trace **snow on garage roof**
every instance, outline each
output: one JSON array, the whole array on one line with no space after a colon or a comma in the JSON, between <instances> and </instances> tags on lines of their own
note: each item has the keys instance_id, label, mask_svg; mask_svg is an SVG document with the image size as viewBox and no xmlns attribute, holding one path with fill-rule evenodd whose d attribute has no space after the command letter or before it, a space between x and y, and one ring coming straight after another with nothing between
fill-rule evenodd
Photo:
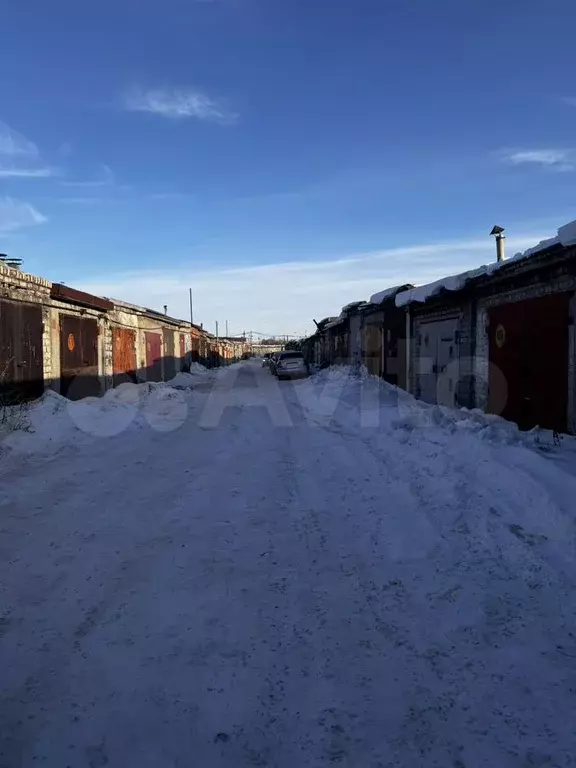
<instances>
[{"instance_id":1,"label":"snow on garage roof","mask_svg":"<svg viewBox=\"0 0 576 768\"><path fill-rule=\"evenodd\" d=\"M383 290L372 295L369 300L369 304L379 304L388 299L393 297L399 293L407 290L414 287L409 284L405 284L401 285L388 288Z\"/></svg>"},{"instance_id":2,"label":"snow on garage roof","mask_svg":"<svg viewBox=\"0 0 576 768\"><path fill-rule=\"evenodd\" d=\"M468 281L484 275L489 275L511 263L522 260L554 246L559 244L567 246L576 244L576 220L559 228L557 236L541 241L536 245L523 252L517 253L512 257L501 262L492 262L474 269L442 278L433 282L404 291L396 295L396 306L400 307L415 302L423 303L428 299L444 290L449 291L457 291L463 288Z\"/></svg>"}]
</instances>

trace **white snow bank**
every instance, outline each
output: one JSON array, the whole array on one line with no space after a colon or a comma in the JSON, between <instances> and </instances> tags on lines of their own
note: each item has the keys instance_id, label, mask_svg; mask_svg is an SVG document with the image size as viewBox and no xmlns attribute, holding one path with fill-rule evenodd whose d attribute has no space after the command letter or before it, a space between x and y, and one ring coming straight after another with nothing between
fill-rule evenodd
<instances>
[{"instance_id":1,"label":"white snow bank","mask_svg":"<svg viewBox=\"0 0 576 768\"><path fill-rule=\"evenodd\" d=\"M304 406L317 409L320 415L345 419L347 425L377 426L383 430L414 432L435 429L445 434L469 434L493 444L523 446L529 448L548 448L553 440L547 431L536 428L528 432L522 432L515 423L508 421L497 415L486 413L478 409L456 408L430 404L417 400L413 395L370 374L365 367L333 366L319 372L301 386L310 387L315 394L309 398L304 391L301 400ZM339 406L344 406L352 409L352 413L344 414Z\"/></svg>"},{"instance_id":2,"label":"white snow bank","mask_svg":"<svg viewBox=\"0 0 576 768\"><path fill-rule=\"evenodd\" d=\"M191 362L189 373L193 375L203 375L210 374L210 370L201 364L197 362Z\"/></svg>"},{"instance_id":3,"label":"white snow bank","mask_svg":"<svg viewBox=\"0 0 576 768\"><path fill-rule=\"evenodd\" d=\"M181 390L190 390L199 377L180 373L174 379L176 384L160 382L124 383L108 391L101 397L89 397L76 401L71 401L48 389L40 399L30 404L26 411L26 423L23 429L0 434L1 447L28 453L45 452L63 444L73 444L84 438L111 437L131 429L139 430L148 426L158 431L170 431L182 425L186 419L191 406L190 395Z\"/></svg>"},{"instance_id":4,"label":"white snow bank","mask_svg":"<svg viewBox=\"0 0 576 768\"><path fill-rule=\"evenodd\" d=\"M394 430L408 430L423 429L429 427L437 427L450 433L461 432L466 432L477 435L479 439L488 441L492 443L530 447L540 447L547 443L543 432L537 428L528 432L522 432L515 423L506 420L497 415L487 414L477 409L471 410L464 408L456 409L414 401L411 406L404 403L401 415L391 423Z\"/></svg>"}]
</instances>

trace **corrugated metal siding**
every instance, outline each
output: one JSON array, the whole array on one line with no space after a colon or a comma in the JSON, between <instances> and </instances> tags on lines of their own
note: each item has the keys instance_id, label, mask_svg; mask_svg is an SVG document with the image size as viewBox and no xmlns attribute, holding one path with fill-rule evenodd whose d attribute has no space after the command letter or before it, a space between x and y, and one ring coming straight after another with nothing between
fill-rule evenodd
<instances>
[{"instance_id":1,"label":"corrugated metal siding","mask_svg":"<svg viewBox=\"0 0 576 768\"><path fill-rule=\"evenodd\" d=\"M563 431L568 428L568 346L569 304L572 293L564 293L498 306L489 311L489 393L488 410L516 422L523 429L529 429L535 426Z\"/></svg>"},{"instance_id":2,"label":"corrugated metal siding","mask_svg":"<svg viewBox=\"0 0 576 768\"><path fill-rule=\"evenodd\" d=\"M39 306L17 303L1 300L0 305L0 392L5 400L14 401L33 399L40 396L44 390L43 375L43 359L42 336L43 331L42 312Z\"/></svg>"},{"instance_id":3,"label":"corrugated metal siding","mask_svg":"<svg viewBox=\"0 0 576 768\"><path fill-rule=\"evenodd\" d=\"M60 314L60 346L61 380L60 388L61 394L73 400L89 396L97 396L101 394L100 382L98 376L98 327L95 319Z\"/></svg>"},{"instance_id":4,"label":"corrugated metal siding","mask_svg":"<svg viewBox=\"0 0 576 768\"><path fill-rule=\"evenodd\" d=\"M122 328L113 328L113 373L114 387L120 383L130 381L135 381L136 361L136 334L134 330Z\"/></svg>"}]
</instances>

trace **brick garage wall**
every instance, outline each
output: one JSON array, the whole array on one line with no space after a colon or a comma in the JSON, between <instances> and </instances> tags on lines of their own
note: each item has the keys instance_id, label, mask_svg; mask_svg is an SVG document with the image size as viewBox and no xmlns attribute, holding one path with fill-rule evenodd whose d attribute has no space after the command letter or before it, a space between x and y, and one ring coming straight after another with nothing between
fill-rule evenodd
<instances>
[{"instance_id":1,"label":"brick garage wall","mask_svg":"<svg viewBox=\"0 0 576 768\"><path fill-rule=\"evenodd\" d=\"M43 365L44 381L50 381L53 367L49 307L51 282L43 278L1 265L0 266L0 297L19 302L42 305L43 333Z\"/></svg>"},{"instance_id":2,"label":"brick garage wall","mask_svg":"<svg viewBox=\"0 0 576 768\"><path fill-rule=\"evenodd\" d=\"M464 407L472 407L474 400L474 367L473 363L475 320L475 308L472 296L459 300L449 296L442 299L431 300L424 305L413 304L409 306L411 319L410 366L409 391L417 396L418 378L422 356L422 352L420 340L420 332L425 323L457 319L458 341L459 379L456 397L458 405Z\"/></svg>"},{"instance_id":3,"label":"brick garage wall","mask_svg":"<svg viewBox=\"0 0 576 768\"><path fill-rule=\"evenodd\" d=\"M530 273L517 276L516 281L524 283L513 288L504 287L499 290L495 285L491 294L487 294L477 300L475 377L475 407L486 410L488 403L489 357L489 338L488 331L489 309L502 305L567 292L576 292L576 277L559 268L554 273L545 277L535 270ZM569 325L568 395L569 407L568 420L572 432L576 432L576 390L576 374L574 325ZM571 301L572 318L575 318L576 302Z\"/></svg>"}]
</instances>

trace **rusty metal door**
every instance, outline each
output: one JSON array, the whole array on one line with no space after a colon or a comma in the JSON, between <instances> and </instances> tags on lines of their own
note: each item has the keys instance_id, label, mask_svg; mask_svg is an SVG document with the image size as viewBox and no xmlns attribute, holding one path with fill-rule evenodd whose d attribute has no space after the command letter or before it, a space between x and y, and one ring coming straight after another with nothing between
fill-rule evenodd
<instances>
[{"instance_id":1,"label":"rusty metal door","mask_svg":"<svg viewBox=\"0 0 576 768\"><path fill-rule=\"evenodd\" d=\"M163 329L164 351L164 380L168 381L174 377L176 373L174 341L174 332L171 330Z\"/></svg>"},{"instance_id":2,"label":"rusty metal door","mask_svg":"<svg viewBox=\"0 0 576 768\"><path fill-rule=\"evenodd\" d=\"M113 368L114 386L124 382L136 382L136 356L135 341L136 335L134 330L122 328L113 328Z\"/></svg>"},{"instance_id":3,"label":"rusty metal door","mask_svg":"<svg viewBox=\"0 0 576 768\"><path fill-rule=\"evenodd\" d=\"M162 381L162 338L158 333L146 332L145 335L146 351L147 381Z\"/></svg>"},{"instance_id":4,"label":"rusty metal door","mask_svg":"<svg viewBox=\"0 0 576 768\"><path fill-rule=\"evenodd\" d=\"M360 363L362 358L362 345L361 332L360 315L351 315L349 323L349 336L350 342L349 346L350 360L349 359L350 364Z\"/></svg>"},{"instance_id":5,"label":"rusty metal door","mask_svg":"<svg viewBox=\"0 0 576 768\"><path fill-rule=\"evenodd\" d=\"M377 324L371 323L364 326L364 348L365 352L364 359L368 372L376 376L381 376L382 342L382 334L381 323Z\"/></svg>"},{"instance_id":6,"label":"rusty metal door","mask_svg":"<svg viewBox=\"0 0 576 768\"><path fill-rule=\"evenodd\" d=\"M191 362L199 362L201 356L201 342L200 338L193 333L191 333Z\"/></svg>"},{"instance_id":7,"label":"rusty metal door","mask_svg":"<svg viewBox=\"0 0 576 768\"><path fill-rule=\"evenodd\" d=\"M563 431L567 430L568 386L568 330L570 293L550 296L503 305L489 311L489 397L488 410L516 422L523 429L529 429L535 426Z\"/></svg>"},{"instance_id":8,"label":"rusty metal door","mask_svg":"<svg viewBox=\"0 0 576 768\"><path fill-rule=\"evenodd\" d=\"M43 372L43 358L42 335L43 331L42 312L39 306L23 304L0 300L0 393L4 400L15 402L40 397L44 389Z\"/></svg>"},{"instance_id":9,"label":"rusty metal door","mask_svg":"<svg viewBox=\"0 0 576 768\"><path fill-rule=\"evenodd\" d=\"M76 400L89 396L98 396L102 393L98 373L98 330L97 321L91 318L80 317L60 314L60 345L61 377L60 388L61 394L72 400Z\"/></svg>"}]
</instances>

